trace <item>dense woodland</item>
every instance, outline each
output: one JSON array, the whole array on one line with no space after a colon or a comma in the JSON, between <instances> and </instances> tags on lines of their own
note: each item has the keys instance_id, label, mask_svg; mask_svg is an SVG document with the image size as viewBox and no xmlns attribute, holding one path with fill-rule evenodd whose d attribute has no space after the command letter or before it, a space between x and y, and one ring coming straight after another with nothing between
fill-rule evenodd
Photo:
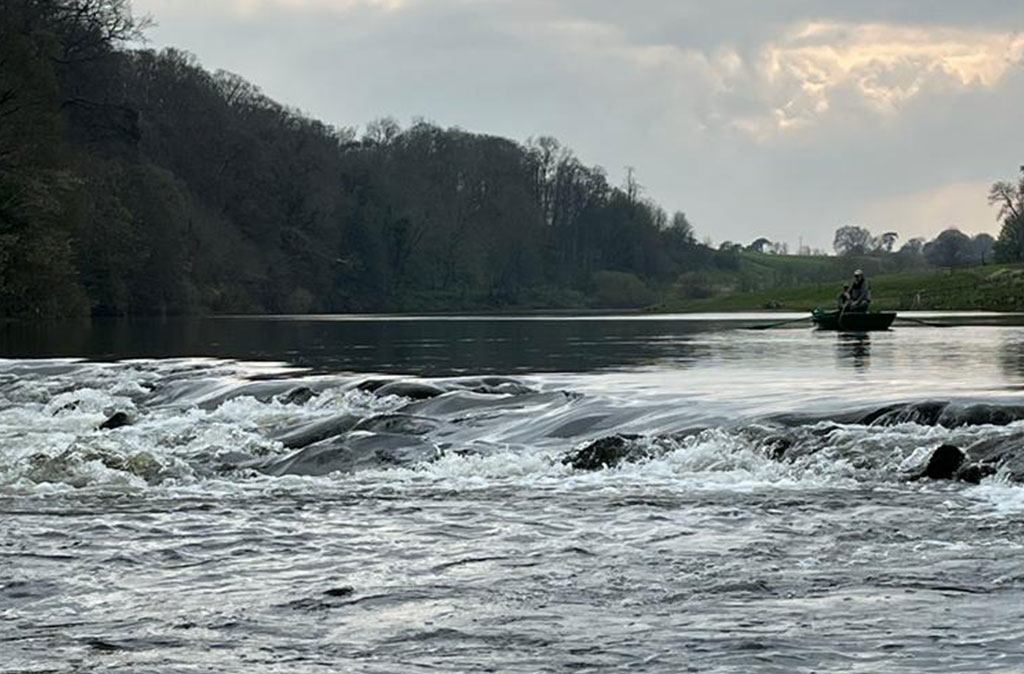
<instances>
[{"instance_id":1,"label":"dense woodland","mask_svg":"<svg viewBox=\"0 0 1024 674\"><path fill-rule=\"evenodd\" d=\"M175 314L210 312L322 312L646 305L665 295L698 296L807 279L799 271L760 273L750 266L765 252L766 238L746 247L726 244L717 249L698 243L684 214L669 215L647 199L631 176L623 186L611 185L601 169L585 165L551 137L525 143L417 122L404 129L388 118L369 124L362 133L328 126L268 98L256 87L233 73L205 71L187 52L127 49L144 27L133 19L126 0L0 0L0 317ZM996 242L995 255L1024 259L1024 236L1019 236L1023 183L995 185L992 199L1002 207L1010 233ZM928 264L925 243L910 251L871 239L871 245L839 252L869 258L880 271ZM810 275L836 276L817 268ZM844 276L850 264L835 264Z\"/></svg>"}]
</instances>

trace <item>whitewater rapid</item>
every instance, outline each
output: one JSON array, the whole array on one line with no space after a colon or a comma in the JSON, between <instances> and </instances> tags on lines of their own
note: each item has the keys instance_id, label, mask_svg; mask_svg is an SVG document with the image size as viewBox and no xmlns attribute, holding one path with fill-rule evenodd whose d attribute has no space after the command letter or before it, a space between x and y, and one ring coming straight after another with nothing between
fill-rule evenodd
<instances>
[{"instance_id":1,"label":"whitewater rapid","mask_svg":"<svg viewBox=\"0 0 1024 674\"><path fill-rule=\"evenodd\" d=\"M733 417L713 404L698 405L660 394L625 398L566 388L580 378L457 377L431 380L355 375L309 375L283 365L199 359L102 363L62 360L0 363L0 494L25 495L72 491L140 493L156 490L259 490L283 483L317 489L332 482L348 489L438 488L459 490L497 486L546 489L646 488L651 490L782 489L898 484L943 443L964 447L997 437L1016 443L1024 432L1024 409L1002 403L984 408L1000 410L999 424L981 423L967 416L933 414L923 421L913 403L831 416L776 414L762 418ZM648 448L642 461L628 460L604 470L574 470L564 459L575 447L621 433ZM329 455L315 466L303 461L302 449L326 443ZM985 484L1010 484L1013 475L996 473ZM784 441L792 458L780 461L775 446ZM125 418L123 426L103 428L115 414Z\"/></svg>"},{"instance_id":2,"label":"whitewater rapid","mask_svg":"<svg viewBox=\"0 0 1024 674\"><path fill-rule=\"evenodd\" d=\"M0 360L0 672L434 672L438 671L1015 672L1024 668L1024 490L1021 467L1024 427L1017 334L1006 329L900 332L851 341L796 331L688 334L682 358L658 356L673 339L658 325L653 336L624 336L621 348L654 354L629 366L465 371L416 376L387 367L357 371L279 361L177 356L113 360L59 358ZM921 477L937 449L946 445L984 469L940 479ZM951 359L940 358L957 339L978 348ZM575 341L605 349L606 336Z\"/></svg>"}]
</instances>

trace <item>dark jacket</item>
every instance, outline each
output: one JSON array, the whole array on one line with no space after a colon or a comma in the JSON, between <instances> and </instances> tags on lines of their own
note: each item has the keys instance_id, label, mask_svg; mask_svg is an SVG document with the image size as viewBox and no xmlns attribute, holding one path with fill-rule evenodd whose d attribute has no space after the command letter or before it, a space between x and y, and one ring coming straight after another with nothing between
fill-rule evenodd
<instances>
[{"instance_id":1,"label":"dark jacket","mask_svg":"<svg viewBox=\"0 0 1024 674\"><path fill-rule=\"evenodd\" d=\"M848 291L850 305L854 308L866 308L871 301L871 297L870 284L866 278L862 278L859 282L855 281L851 285Z\"/></svg>"}]
</instances>

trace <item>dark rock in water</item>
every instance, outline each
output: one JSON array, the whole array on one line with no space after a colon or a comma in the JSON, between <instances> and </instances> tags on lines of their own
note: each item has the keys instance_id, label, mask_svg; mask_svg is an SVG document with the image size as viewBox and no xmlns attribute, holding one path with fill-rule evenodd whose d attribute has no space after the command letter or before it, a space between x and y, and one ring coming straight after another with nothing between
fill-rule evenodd
<instances>
[{"instance_id":1,"label":"dark rock in water","mask_svg":"<svg viewBox=\"0 0 1024 674\"><path fill-rule=\"evenodd\" d=\"M391 395L409 398L416 400L420 400L433 398L446 392L442 389L429 383L405 381L396 381L384 385L373 392L380 397Z\"/></svg>"},{"instance_id":2,"label":"dark rock in water","mask_svg":"<svg viewBox=\"0 0 1024 674\"><path fill-rule=\"evenodd\" d=\"M344 586L342 587L334 588L324 591L324 595L332 597L347 597L352 595L355 591L353 587L349 586Z\"/></svg>"},{"instance_id":3,"label":"dark rock in water","mask_svg":"<svg viewBox=\"0 0 1024 674\"><path fill-rule=\"evenodd\" d=\"M411 465L432 461L440 457L442 451L435 445L416 437L356 432L342 436L334 437L308 446L284 457L274 459L255 467L263 472L276 476L289 475L320 476L335 472L351 472L381 467Z\"/></svg>"},{"instance_id":4,"label":"dark rock in water","mask_svg":"<svg viewBox=\"0 0 1024 674\"><path fill-rule=\"evenodd\" d=\"M399 409L401 413L434 418L445 417L451 419L506 410L518 410L529 404L544 405L558 402L567 399L562 392L535 393L525 396L499 396L488 394L483 394L468 390L455 390L428 400L411 401Z\"/></svg>"},{"instance_id":5,"label":"dark rock in water","mask_svg":"<svg viewBox=\"0 0 1024 674\"><path fill-rule=\"evenodd\" d=\"M310 388L305 386L300 386L277 398L282 404L291 405L302 405L308 402L318 394Z\"/></svg>"},{"instance_id":6,"label":"dark rock in water","mask_svg":"<svg viewBox=\"0 0 1024 674\"><path fill-rule=\"evenodd\" d=\"M964 450L949 444L944 444L934 450L924 468L909 478L912 480L924 479L949 480L957 480L974 484L1001 471L1010 479L1017 482L1024 482L1024 456L1021 433L1014 436L992 438L981 441Z\"/></svg>"},{"instance_id":7,"label":"dark rock in water","mask_svg":"<svg viewBox=\"0 0 1024 674\"><path fill-rule=\"evenodd\" d=\"M951 404L944 411L939 421L940 425L951 428L963 426L991 425L1006 426L1017 421L1024 420L1024 407L1013 405L997 405L981 403L967 405Z\"/></svg>"},{"instance_id":8,"label":"dark rock in water","mask_svg":"<svg viewBox=\"0 0 1024 674\"><path fill-rule=\"evenodd\" d=\"M964 452L954 445L944 443L933 451L923 472L916 477L937 480L950 480L954 478L966 459Z\"/></svg>"},{"instance_id":9,"label":"dark rock in water","mask_svg":"<svg viewBox=\"0 0 1024 674\"><path fill-rule=\"evenodd\" d=\"M127 413L119 411L112 415L98 427L101 430L111 430L130 425L131 420Z\"/></svg>"},{"instance_id":10,"label":"dark rock in water","mask_svg":"<svg viewBox=\"0 0 1024 674\"><path fill-rule=\"evenodd\" d=\"M1007 478L1016 482L1024 482L1024 433L1018 432L1011 435L991 438L979 441L966 449L968 464L967 468L971 469L969 476L975 478L967 481L977 481L1001 471ZM965 469L965 480L969 477Z\"/></svg>"},{"instance_id":11,"label":"dark rock in water","mask_svg":"<svg viewBox=\"0 0 1024 674\"><path fill-rule=\"evenodd\" d=\"M642 436L636 435L620 435L606 437L593 441L574 451L562 459L562 463L569 465L578 470L587 470L591 471L614 467L624 462L631 462L640 461L651 458L652 454L649 450L638 443Z\"/></svg>"},{"instance_id":12,"label":"dark rock in water","mask_svg":"<svg viewBox=\"0 0 1024 674\"><path fill-rule=\"evenodd\" d=\"M891 404L864 414L854 420L850 420L850 423L855 423L863 425L887 425L886 423L893 415L897 414L907 406L901 404ZM840 424L846 419L839 419Z\"/></svg>"},{"instance_id":13,"label":"dark rock in water","mask_svg":"<svg viewBox=\"0 0 1024 674\"><path fill-rule=\"evenodd\" d=\"M965 482L973 484L978 484L985 478L993 475L997 473L998 469L994 466L983 464L971 464L961 468L957 473L956 479Z\"/></svg>"},{"instance_id":14,"label":"dark rock in water","mask_svg":"<svg viewBox=\"0 0 1024 674\"><path fill-rule=\"evenodd\" d=\"M965 426L992 425L1004 426L1024 419L1024 406L1012 405L998 405L983 403L963 404L944 401L928 401L916 403L889 405L860 416L855 423L878 426L890 426L906 423L915 423L920 425L956 428Z\"/></svg>"},{"instance_id":15,"label":"dark rock in water","mask_svg":"<svg viewBox=\"0 0 1024 674\"><path fill-rule=\"evenodd\" d=\"M375 392L382 387L391 382L391 380L383 379L369 379L358 383L355 387L358 390L366 392Z\"/></svg>"},{"instance_id":16,"label":"dark rock in water","mask_svg":"<svg viewBox=\"0 0 1024 674\"><path fill-rule=\"evenodd\" d=\"M518 395L535 392L535 390L515 379L509 377L491 376L450 379L439 381L438 384L449 390L464 390L493 395Z\"/></svg>"},{"instance_id":17,"label":"dark rock in water","mask_svg":"<svg viewBox=\"0 0 1024 674\"><path fill-rule=\"evenodd\" d=\"M94 650L105 652L115 652L125 650L125 647L115 643L99 638L91 637L84 640L84 643Z\"/></svg>"},{"instance_id":18,"label":"dark rock in water","mask_svg":"<svg viewBox=\"0 0 1024 674\"><path fill-rule=\"evenodd\" d=\"M81 405L81 400L72 400L58 407L51 412L51 416L57 416L66 412L76 411Z\"/></svg>"},{"instance_id":19,"label":"dark rock in water","mask_svg":"<svg viewBox=\"0 0 1024 674\"><path fill-rule=\"evenodd\" d=\"M927 401L903 405L890 405L870 413L861 418L858 423L865 425L884 426L892 426L907 423L915 423L920 425L931 426L937 425L949 402L941 401Z\"/></svg>"},{"instance_id":20,"label":"dark rock in water","mask_svg":"<svg viewBox=\"0 0 1024 674\"><path fill-rule=\"evenodd\" d=\"M786 457L786 452L792 447L794 443L792 438L780 435L774 435L763 439L760 444L762 451L770 458L777 461L781 460Z\"/></svg>"},{"instance_id":21,"label":"dark rock in water","mask_svg":"<svg viewBox=\"0 0 1024 674\"><path fill-rule=\"evenodd\" d=\"M280 441L285 447L294 449L303 447L340 435L353 429L360 420L359 416L348 414L338 416L311 422L305 421L278 431L271 438Z\"/></svg>"}]
</instances>

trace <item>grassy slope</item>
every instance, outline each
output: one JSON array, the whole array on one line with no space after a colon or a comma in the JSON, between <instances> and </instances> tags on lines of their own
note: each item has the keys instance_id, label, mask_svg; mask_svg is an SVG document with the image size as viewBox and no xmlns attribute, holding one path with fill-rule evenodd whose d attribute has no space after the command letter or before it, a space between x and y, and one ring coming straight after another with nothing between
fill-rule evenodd
<instances>
[{"instance_id":1,"label":"grassy slope","mask_svg":"<svg viewBox=\"0 0 1024 674\"><path fill-rule=\"evenodd\" d=\"M911 309L1024 311L1024 264L1008 265L990 265L959 269L934 269L905 273L870 276L874 301L872 307L879 310L896 309L907 310ZM668 311L727 311L760 310L768 308L803 311L819 306L831 307L841 289L841 282L818 282L697 300L670 300L656 309Z\"/></svg>"}]
</instances>

